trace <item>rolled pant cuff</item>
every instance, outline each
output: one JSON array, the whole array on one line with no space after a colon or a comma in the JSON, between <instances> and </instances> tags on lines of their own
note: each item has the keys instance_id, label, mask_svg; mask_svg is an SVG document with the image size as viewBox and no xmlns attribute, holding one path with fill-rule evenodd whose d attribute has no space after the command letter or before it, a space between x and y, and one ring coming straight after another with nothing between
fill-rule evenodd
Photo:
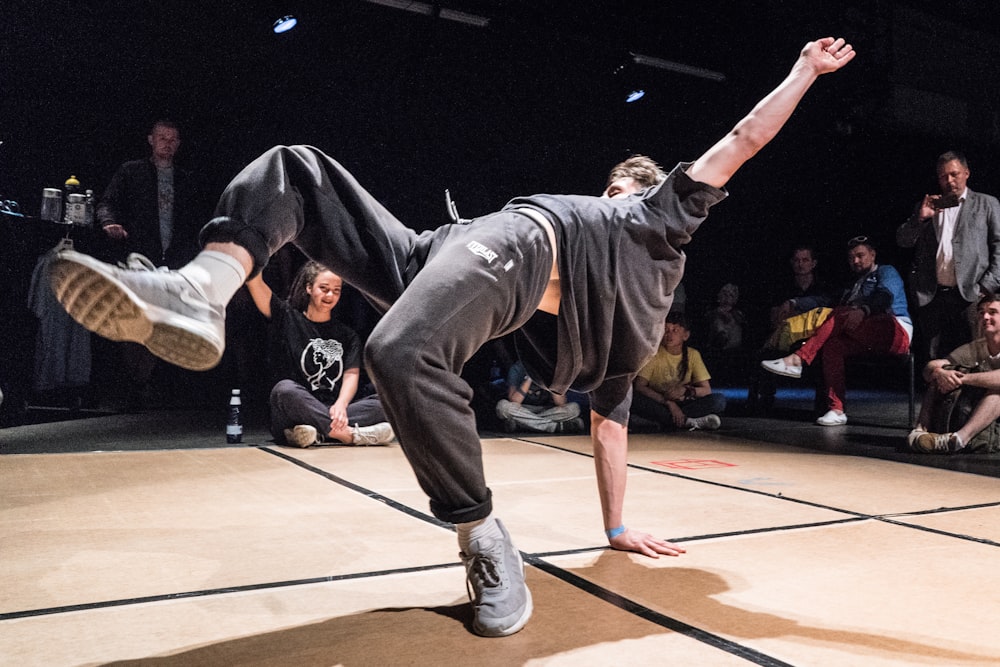
<instances>
[{"instance_id":1,"label":"rolled pant cuff","mask_svg":"<svg viewBox=\"0 0 1000 667\"><path fill-rule=\"evenodd\" d=\"M219 216L208 222L201 230L199 234L199 242L202 248L208 243L215 242L223 243L230 242L237 244L247 250L253 259L253 270L248 278L257 275L267 264L270 254L266 238L261 231L244 223L237 219L225 216Z\"/></svg>"},{"instance_id":2,"label":"rolled pant cuff","mask_svg":"<svg viewBox=\"0 0 1000 667\"><path fill-rule=\"evenodd\" d=\"M432 500L430 502L430 507L434 516L440 520L454 524L466 523L486 518L492 513L492 493L490 492L486 501L474 506L457 510L451 510L446 508L439 502Z\"/></svg>"}]
</instances>

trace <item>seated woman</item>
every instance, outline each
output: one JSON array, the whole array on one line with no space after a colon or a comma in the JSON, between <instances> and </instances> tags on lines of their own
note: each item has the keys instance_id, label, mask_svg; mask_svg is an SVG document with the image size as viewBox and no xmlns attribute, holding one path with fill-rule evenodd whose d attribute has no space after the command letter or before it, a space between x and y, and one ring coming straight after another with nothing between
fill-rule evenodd
<instances>
[{"instance_id":1,"label":"seated woman","mask_svg":"<svg viewBox=\"0 0 1000 667\"><path fill-rule=\"evenodd\" d=\"M257 308L269 321L269 366L275 381L270 394L271 431L277 443L303 447L329 441L360 445L386 444L395 438L376 394L354 400L359 385L362 344L353 329L332 318L332 311L339 301L342 290L341 278L320 264L310 260L300 270L293 281L287 302L277 298L259 275L247 281L246 285Z\"/></svg>"},{"instance_id":2,"label":"seated woman","mask_svg":"<svg viewBox=\"0 0 1000 667\"><path fill-rule=\"evenodd\" d=\"M699 352L686 344L691 330L682 314L672 313L667 316L664 333L659 347L655 355L639 373L633 384L634 393L631 409L632 414L658 423L663 430L671 430L679 428L715 430L721 426L721 420L718 414L724 411L726 404L725 396L719 393L713 393L710 384L710 375Z\"/></svg>"}]
</instances>

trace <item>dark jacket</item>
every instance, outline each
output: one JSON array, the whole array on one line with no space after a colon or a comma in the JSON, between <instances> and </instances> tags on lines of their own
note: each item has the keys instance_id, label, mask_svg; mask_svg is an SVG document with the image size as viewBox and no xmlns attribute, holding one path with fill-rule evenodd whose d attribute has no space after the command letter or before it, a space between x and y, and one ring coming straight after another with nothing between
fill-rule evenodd
<instances>
[{"instance_id":1,"label":"dark jacket","mask_svg":"<svg viewBox=\"0 0 1000 667\"><path fill-rule=\"evenodd\" d=\"M199 204L201 200L196 181L191 172L174 165L174 190L173 231L171 245L164 251L161 243L159 221L157 172L152 160L147 158L123 163L115 173L98 205L97 212L98 223L102 228L112 224L122 225L129 234L122 248L115 248L116 259L123 259L127 253L136 252L143 254L155 264L176 269L190 261L198 252L198 233L208 218Z\"/></svg>"}]
</instances>

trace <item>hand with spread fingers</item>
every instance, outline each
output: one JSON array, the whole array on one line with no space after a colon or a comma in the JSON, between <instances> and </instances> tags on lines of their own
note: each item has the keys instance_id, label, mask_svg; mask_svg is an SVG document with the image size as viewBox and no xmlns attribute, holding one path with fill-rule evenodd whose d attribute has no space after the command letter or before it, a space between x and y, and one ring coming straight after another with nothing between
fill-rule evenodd
<instances>
[{"instance_id":1,"label":"hand with spread fingers","mask_svg":"<svg viewBox=\"0 0 1000 667\"><path fill-rule=\"evenodd\" d=\"M655 537L647 533L626 528L624 531L609 540L610 545L616 550L633 551L657 559L660 555L677 556L687 552L683 547Z\"/></svg>"}]
</instances>

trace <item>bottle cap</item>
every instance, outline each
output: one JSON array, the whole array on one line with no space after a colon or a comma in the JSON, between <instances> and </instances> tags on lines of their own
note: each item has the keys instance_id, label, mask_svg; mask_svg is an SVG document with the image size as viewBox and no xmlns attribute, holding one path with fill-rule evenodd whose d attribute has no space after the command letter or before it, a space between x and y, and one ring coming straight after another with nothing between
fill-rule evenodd
<instances>
[{"instance_id":1,"label":"bottle cap","mask_svg":"<svg viewBox=\"0 0 1000 667\"><path fill-rule=\"evenodd\" d=\"M76 175L71 175L70 178L65 181L65 186L79 186L80 184L79 180L74 176Z\"/></svg>"},{"instance_id":2,"label":"bottle cap","mask_svg":"<svg viewBox=\"0 0 1000 667\"><path fill-rule=\"evenodd\" d=\"M237 396L240 395L241 390L239 389L233 389L232 392L232 394Z\"/></svg>"}]
</instances>

